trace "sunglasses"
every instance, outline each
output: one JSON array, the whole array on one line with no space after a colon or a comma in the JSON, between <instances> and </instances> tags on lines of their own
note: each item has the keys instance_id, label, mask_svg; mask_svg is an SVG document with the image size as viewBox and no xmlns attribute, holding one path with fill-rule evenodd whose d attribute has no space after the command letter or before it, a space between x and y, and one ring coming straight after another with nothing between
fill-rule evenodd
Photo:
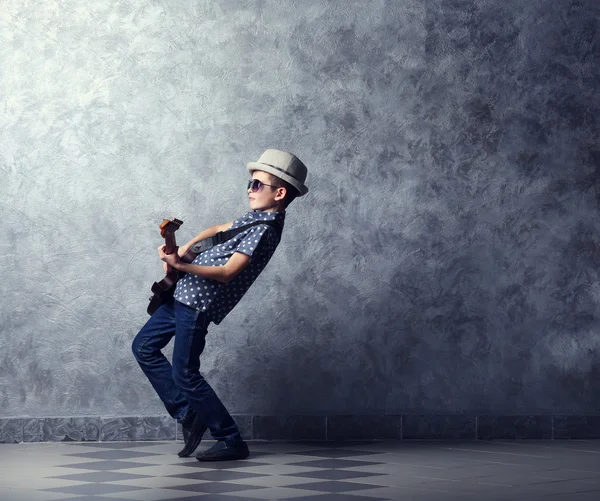
<instances>
[{"instance_id":1,"label":"sunglasses","mask_svg":"<svg viewBox=\"0 0 600 501\"><path fill-rule=\"evenodd\" d=\"M264 183L257 179L252 179L248 181L247 189L250 189L252 193L253 192L258 192L262 191L263 187L263 186L267 186L274 187L278 188L280 186L271 185Z\"/></svg>"}]
</instances>

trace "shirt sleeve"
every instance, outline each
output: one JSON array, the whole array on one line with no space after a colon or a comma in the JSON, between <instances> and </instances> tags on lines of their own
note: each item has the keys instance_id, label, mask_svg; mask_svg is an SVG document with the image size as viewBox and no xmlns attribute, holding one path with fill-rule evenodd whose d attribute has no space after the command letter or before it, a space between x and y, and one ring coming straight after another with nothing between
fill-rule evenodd
<instances>
[{"instance_id":1,"label":"shirt sleeve","mask_svg":"<svg viewBox=\"0 0 600 501\"><path fill-rule=\"evenodd\" d=\"M271 233L268 229L268 225L259 225L249 229L245 234L238 244L236 251L240 252L252 257L259 246L259 242L264 244L260 246L265 248L265 244L271 244L267 242L270 238ZM267 249L272 245L266 245Z\"/></svg>"}]
</instances>

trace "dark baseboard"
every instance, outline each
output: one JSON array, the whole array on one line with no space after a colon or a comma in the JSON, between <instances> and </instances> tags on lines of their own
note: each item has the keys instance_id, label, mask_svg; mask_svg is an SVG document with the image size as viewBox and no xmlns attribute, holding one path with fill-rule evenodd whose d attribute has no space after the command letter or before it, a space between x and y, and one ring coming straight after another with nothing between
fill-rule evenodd
<instances>
[{"instance_id":1,"label":"dark baseboard","mask_svg":"<svg viewBox=\"0 0 600 501\"><path fill-rule=\"evenodd\" d=\"M337 415L329 416L317 415L277 416L243 415L233 416L245 440L345 441L352 440L392 440L431 439L454 440L503 439L600 439L600 415L437 415L400 414L396 415ZM182 440L181 427L170 416L140 416L136 417L34 417L0 418L0 443L71 441L154 441ZM205 439L211 439L210 431L206 431Z\"/></svg>"}]
</instances>

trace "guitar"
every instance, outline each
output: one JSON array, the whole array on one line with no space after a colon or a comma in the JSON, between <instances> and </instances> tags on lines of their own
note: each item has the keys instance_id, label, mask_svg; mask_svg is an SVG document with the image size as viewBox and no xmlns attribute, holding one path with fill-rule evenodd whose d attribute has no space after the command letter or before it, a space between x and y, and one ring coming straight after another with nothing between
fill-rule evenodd
<instances>
[{"instance_id":1,"label":"guitar","mask_svg":"<svg viewBox=\"0 0 600 501\"><path fill-rule=\"evenodd\" d=\"M172 296L175 290L176 283L183 274L167 265L167 275L159 282L154 282L151 288L153 296L149 298L150 302L147 309L148 314L152 315L168 298ZM184 223L180 220L173 218L172 220L164 219L160 226L161 235L165 240L165 254L171 254L175 251L176 247L175 231ZM197 255L189 249L184 256L180 257L181 260L190 264Z\"/></svg>"}]
</instances>

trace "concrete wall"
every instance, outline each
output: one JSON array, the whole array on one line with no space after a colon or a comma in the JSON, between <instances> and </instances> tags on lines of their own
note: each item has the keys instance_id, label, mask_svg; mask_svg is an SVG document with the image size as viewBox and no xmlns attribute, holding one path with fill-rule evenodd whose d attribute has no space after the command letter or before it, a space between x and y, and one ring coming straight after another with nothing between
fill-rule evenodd
<instances>
[{"instance_id":1,"label":"concrete wall","mask_svg":"<svg viewBox=\"0 0 600 501\"><path fill-rule=\"evenodd\" d=\"M273 258L248 295L219 326L211 326L201 370L232 413L266 414L489 413L600 413L599 265L600 146L598 136L599 33L596 1L517 0L285 1L29 1L0 0L0 290L0 417L164 415L164 409L130 353L131 340L145 321L150 284L163 276L155 248L161 243L157 225L167 216L185 221L176 236L184 242L207 226L230 221L247 211L245 164L270 146L295 152L308 165L310 194L289 206L284 236Z\"/></svg>"}]
</instances>

